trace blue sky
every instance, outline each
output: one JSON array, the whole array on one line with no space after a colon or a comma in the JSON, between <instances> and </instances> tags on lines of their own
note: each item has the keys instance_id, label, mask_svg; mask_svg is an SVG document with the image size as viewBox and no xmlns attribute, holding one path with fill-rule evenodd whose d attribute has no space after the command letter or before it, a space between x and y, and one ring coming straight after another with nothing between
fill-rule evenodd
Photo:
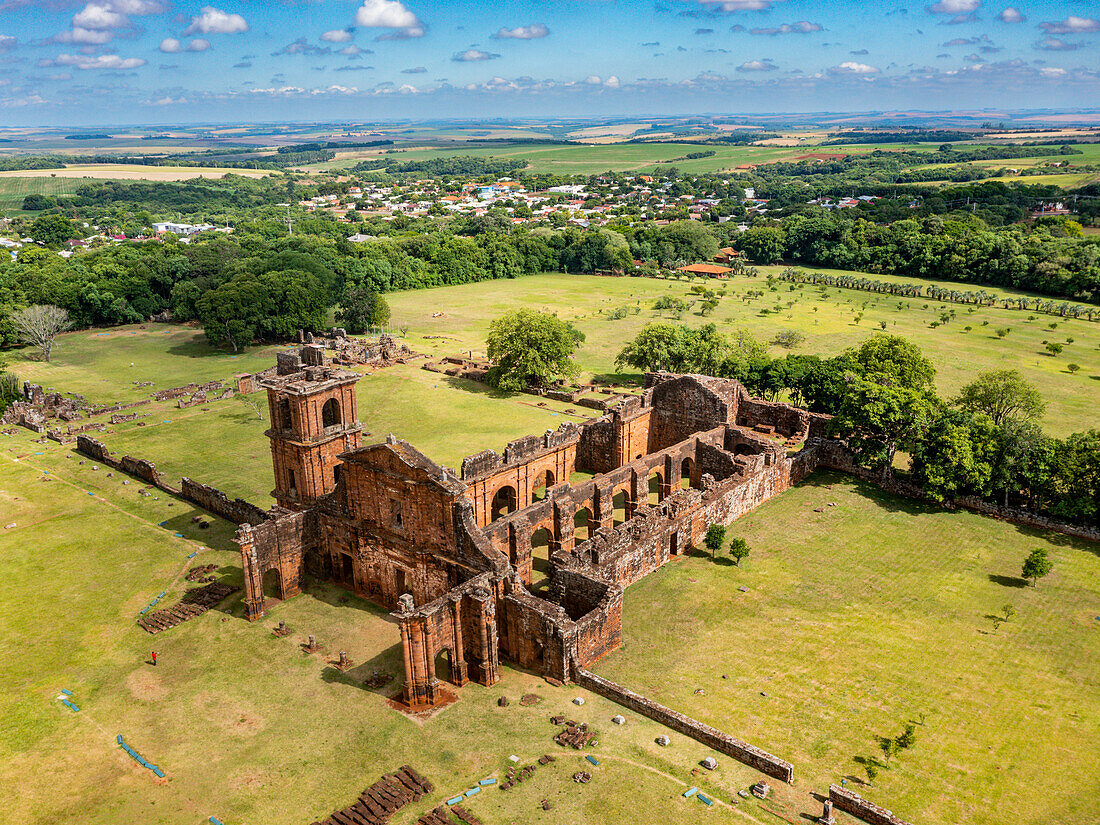
<instances>
[{"instance_id":1,"label":"blue sky","mask_svg":"<svg viewBox=\"0 0 1100 825\"><path fill-rule=\"evenodd\" d=\"M479 2L414 0L283 0L276 2L137 0L0 0L0 122L16 125L464 118L720 113L1100 107L1100 3L1095 0L938 0L920 3L837 0L564 0Z\"/></svg>"}]
</instances>

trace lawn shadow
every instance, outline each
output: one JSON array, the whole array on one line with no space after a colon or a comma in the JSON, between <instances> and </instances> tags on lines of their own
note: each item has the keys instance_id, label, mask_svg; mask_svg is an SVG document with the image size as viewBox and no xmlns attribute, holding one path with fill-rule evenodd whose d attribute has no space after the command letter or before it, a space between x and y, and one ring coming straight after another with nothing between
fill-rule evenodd
<instances>
[{"instance_id":1,"label":"lawn shadow","mask_svg":"<svg viewBox=\"0 0 1100 825\"><path fill-rule=\"evenodd\" d=\"M395 668L395 663L400 665L401 645L397 643L361 664L354 664L346 670L341 670L337 665L339 658L339 650L326 650L319 653L328 663L321 673L322 680L327 683L345 684L389 699L400 693L399 668Z\"/></svg>"},{"instance_id":2,"label":"lawn shadow","mask_svg":"<svg viewBox=\"0 0 1100 825\"><path fill-rule=\"evenodd\" d=\"M995 574L988 574L988 578L992 583L1007 587L1016 588L1020 588L1028 586L1026 580L1018 577L1006 576Z\"/></svg>"},{"instance_id":3,"label":"lawn shadow","mask_svg":"<svg viewBox=\"0 0 1100 825\"><path fill-rule=\"evenodd\" d=\"M181 357L199 357L241 355L244 350L234 353L229 350L214 347L199 334L190 340L176 343L168 347L166 351L171 354Z\"/></svg>"},{"instance_id":4,"label":"lawn shadow","mask_svg":"<svg viewBox=\"0 0 1100 825\"><path fill-rule=\"evenodd\" d=\"M496 399L506 399L518 397L524 393L502 391L485 383L455 376L440 375L441 380L453 389L483 395Z\"/></svg>"},{"instance_id":5,"label":"lawn shadow","mask_svg":"<svg viewBox=\"0 0 1100 825\"><path fill-rule=\"evenodd\" d=\"M800 482L798 486L805 486L829 488L835 485L856 487L858 493L889 512L901 512L911 515L933 514L948 511L933 502L917 500L893 494L885 491L872 482L834 470L815 470L810 476Z\"/></svg>"},{"instance_id":6,"label":"lawn shadow","mask_svg":"<svg viewBox=\"0 0 1100 825\"><path fill-rule=\"evenodd\" d=\"M390 623L395 623L388 610L351 591L344 589L335 583L317 580L311 576L307 575L303 577L301 588L302 593L334 607L359 609L370 613Z\"/></svg>"}]
</instances>

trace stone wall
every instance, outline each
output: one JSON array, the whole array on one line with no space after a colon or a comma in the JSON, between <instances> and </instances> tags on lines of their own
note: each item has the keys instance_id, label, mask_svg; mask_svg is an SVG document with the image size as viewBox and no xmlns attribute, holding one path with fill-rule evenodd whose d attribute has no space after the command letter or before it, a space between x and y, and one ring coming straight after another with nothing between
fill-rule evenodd
<instances>
[{"instance_id":1,"label":"stone wall","mask_svg":"<svg viewBox=\"0 0 1100 825\"><path fill-rule=\"evenodd\" d=\"M628 689L577 666L573 668L573 680L579 685L703 744L754 768L767 775L788 783L793 782L793 765L749 744L648 699Z\"/></svg>"},{"instance_id":2,"label":"stone wall","mask_svg":"<svg viewBox=\"0 0 1100 825\"><path fill-rule=\"evenodd\" d=\"M836 809L843 811L872 825L909 825L890 811L874 804L850 790L834 784L829 787L829 798Z\"/></svg>"},{"instance_id":3,"label":"stone wall","mask_svg":"<svg viewBox=\"0 0 1100 825\"><path fill-rule=\"evenodd\" d=\"M257 506L240 498L230 500L225 493L215 488L184 477L181 482L181 496L191 502L236 524L248 523L255 524L259 523L267 518L266 513Z\"/></svg>"},{"instance_id":4,"label":"stone wall","mask_svg":"<svg viewBox=\"0 0 1100 825\"><path fill-rule=\"evenodd\" d=\"M102 442L84 435L77 435L77 451L97 462L135 477L161 490L190 502L216 515L238 524L262 522L269 517L263 509L241 499L230 500L225 493L213 487L196 482L188 478L183 478L179 490L168 484L153 462L127 455L117 460Z\"/></svg>"}]
</instances>

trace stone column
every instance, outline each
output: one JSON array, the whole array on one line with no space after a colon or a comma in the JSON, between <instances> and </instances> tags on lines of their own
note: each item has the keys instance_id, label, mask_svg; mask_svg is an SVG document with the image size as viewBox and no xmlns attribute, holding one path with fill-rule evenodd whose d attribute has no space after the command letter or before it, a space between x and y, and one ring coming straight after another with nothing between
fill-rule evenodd
<instances>
[{"instance_id":1,"label":"stone column","mask_svg":"<svg viewBox=\"0 0 1100 825\"><path fill-rule=\"evenodd\" d=\"M236 534L234 539L241 549L242 568L244 575L245 594L244 601L247 621L254 621L262 617L265 613L262 583L262 574L259 568L259 563L254 544L254 532L252 526L246 523L241 525Z\"/></svg>"},{"instance_id":2,"label":"stone column","mask_svg":"<svg viewBox=\"0 0 1100 825\"><path fill-rule=\"evenodd\" d=\"M603 530L612 530L614 525L614 516L613 487L597 487L593 502L594 511L592 520L595 524L590 524L590 534L598 529Z\"/></svg>"},{"instance_id":3,"label":"stone column","mask_svg":"<svg viewBox=\"0 0 1100 825\"><path fill-rule=\"evenodd\" d=\"M465 685L469 681L467 665L465 659L465 650L462 625L461 604L461 598L457 597L451 600L451 617L454 642L452 649L452 656L451 667L453 683L459 686Z\"/></svg>"}]
</instances>

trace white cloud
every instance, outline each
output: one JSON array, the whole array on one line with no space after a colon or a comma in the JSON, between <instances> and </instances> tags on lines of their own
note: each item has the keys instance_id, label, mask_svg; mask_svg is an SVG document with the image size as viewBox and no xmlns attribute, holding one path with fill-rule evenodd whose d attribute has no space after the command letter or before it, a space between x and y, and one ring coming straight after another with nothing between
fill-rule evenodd
<instances>
[{"instance_id":1,"label":"white cloud","mask_svg":"<svg viewBox=\"0 0 1100 825\"><path fill-rule=\"evenodd\" d=\"M599 76L595 75L590 75L585 79L585 83L589 85L602 85L602 80Z\"/></svg>"},{"instance_id":2,"label":"white cloud","mask_svg":"<svg viewBox=\"0 0 1100 825\"><path fill-rule=\"evenodd\" d=\"M147 61L141 58L124 58L114 54L92 56L88 55L78 55L60 54L52 63L53 65L70 66L82 70L110 69L117 70L133 69L145 65Z\"/></svg>"},{"instance_id":3,"label":"white cloud","mask_svg":"<svg viewBox=\"0 0 1100 825\"><path fill-rule=\"evenodd\" d=\"M88 29L76 27L68 31L62 32L54 38L57 42L66 43L76 43L88 45L102 45L108 43L112 38L114 33L109 30L102 30Z\"/></svg>"},{"instance_id":4,"label":"white cloud","mask_svg":"<svg viewBox=\"0 0 1100 825\"><path fill-rule=\"evenodd\" d=\"M172 38L166 38L159 44L159 51L166 53L179 53L182 49L181 43L178 39Z\"/></svg>"},{"instance_id":5,"label":"white cloud","mask_svg":"<svg viewBox=\"0 0 1100 825\"><path fill-rule=\"evenodd\" d=\"M981 0L938 0L940 1L928 7L928 11L932 13L953 15L968 14L975 12L981 6Z\"/></svg>"},{"instance_id":6,"label":"white cloud","mask_svg":"<svg viewBox=\"0 0 1100 825\"><path fill-rule=\"evenodd\" d=\"M109 4L111 8L124 14L140 16L158 14L167 10L167 4L153 0L109 0Z\"/></svg>"},{"instance_id":7,"label":"white cloud","mask_svg":"<svg viewBox=\"0 0 1100 825\"><path fill-rule=\"evenodd\" d=\"M334 43L342 43L349 42L352 38L352 33L345 29L337 29L324 32L321 36L322 41Z\"/></svg>"},{"instance_id":8,"label":"white cloud","mask_svg":"<svg viewBox=\"0 0 1100 825\"><path fill-rule=\"evenodd\" d=\"M0 35L0 52L9 51L17 45L17 41L15 37L8 35Z\"/></svg>"},{"instance_id":9,"label":"white cloud","mask_svg":"<svg viewBox=\"0 0 1100 825\"><path fill-rule=\"evenodd\" d=\"M193 52L199 52L207 50L210 44L207 40L200 38L196 38L189 42L186 50Z\"/></svg>"},{"instance_id":10,"label":"white cloud","mask_svg":"<svg viewBox=\"0 0 1100 825\"><path fill-rule=\"evenodd\" d=\"M339 54L351 57L357 56L361 54L371 54L371 50L365 50L354 44L351 44L339 50Z\"/></svg>"},{"instance_id":11,"label":"white cloud","mask_svg":"<svg viewBox=\"0 0 1100 825\"><path fill-rule=\"evenodd\" d=\"M836 66L829 68L828 73L836 75L866 75L877 74L880 70L876 67L854 61L845 61Z\"/></svg>"},{"instance_id":12,"label":"white cloud","mask_svg":"<svg viewBox=\"0 0 1100 825\"><path fill-rule=\"evenodd\" d=\"M775 4L784 0L697 0L700 4L708 8L714 9L725 12L754 11L768 10Z\"/></svg>"},{"instance_id":13,"label":"white cloud","mask_svg":"<svg viewBox=\"0 0 1100 825\"><path fill-rule=\"evenodd\" d=\"M1026 17L1017 9L1013 7L1007 7L998 15L998 19L1002 22L1007 23L1018 23L1026 21Z\"/></svg>"},{"instance_id":14,"label":"white cloud","mask_svg":"<svg viewBox=\"0 0 1100 825\"><path fill-rule=\"evenodd\" d=\"M535 39L546 37L549 33L548 27L543 24L531 24L524 26L520 26L512 29L504 28L499 29L492 37L495 39L520 39L524 40Z\"/></svg>"},{"instance_id":15,"label":"white cloud","mask_svg":"<svg viewBox=\"0 0 1100 825\"><path fill-rule=\"evenodd\" d=\"M1039 50L1052 51L1073 51L1081 48L1081 45L1076 43L1070 43L1054 37L1046 37L1036 43L1034 47Z\"/></svg>"},{"instance_id":16,"label":"white cloud","mask_svg":"<svg viewBox=\"0 0 1100 825\"><path fill-rule=\"evenodd\" d=\"M760 72L777 70L778 66L769 58L762 60L754 60L746 61L735 69L739 72Z\"/></svg>"},{"instance_id":17,"label":"white cloud","mask_svg":"<svg viewBox=\"0 0 1100 825\"><path fill-rule=\"evenodd\" d=\"M760 28L754 28L748 31L751 35L774 35L798 33L803 34L823 31L823 27L819 24L806 21L800 21L792 24L782 24L776 27Z\"/></svg>"},{"instance_id":18,"label":"white cloud","mask_svg":"<svg viewBox=\"0 0 1100 825\"><path fill-rule=\"evenodd\" d=\"M362 6L356 11L355 20L356 25L367 28L384 28L398 30L395 32L381 36L377 39L404 39L420 37L425 34L425 26L414 13L398 0L364 0Z\"/></svg>"},{"instance_id":19,"label":"white cloud","mask_svg":"<svg viewBox=\"0 0 1100 825\"><path fill-rule=\"evenodd\" d=\"M1091 33L1100 31L1100 20L1070 16L1065 20L1040 23L1039 27L1051 34L1066 34Z\"/></svg>"},{"instance_id":20,"label":"white cloud","mask_svg":"<svg viewBox=\"0 0 1100 825\"><path fill-rule=\"evenodd\" d=\"M249 31L249 26L245 19L239 14L229 14L211 6L206 6L201 9L200 14L193 17L190 25L184 30L183 35L202 34L229 34Z\"/></svg>"},{"instance_id":21,"label":"white cloud","mask_svg":"<svg viewBox=\"0 0 1100 825\"><path fill-rule=\"evenodd\" d=\"M455 53L451 59L456 62L479 62L499 58L500 54L490 53L476 49L469 49L464 51Z\"/></svg>"},{"instance_id":22,"label":"white cloud","mask_svg":"<svg viewBox=\"0 0 1100 825\"><path fill-rule=\"evenodd\" d=\"M620 88L620 81L618 77L613 74L606 79L604 83L605 87L610 88Z\"/></svg>"},{"instance_id":23,"label":"white cloud","mask_svg":"<svg viewBox=\"0 0 1100 825\"><path fill-rule=\"evenodd\" d=\"M116 29L128 26L129 22L125 15L115 11L106 3L89 3L71 19L73 28L96 29Z\"/></svg>"}]
</instances>

